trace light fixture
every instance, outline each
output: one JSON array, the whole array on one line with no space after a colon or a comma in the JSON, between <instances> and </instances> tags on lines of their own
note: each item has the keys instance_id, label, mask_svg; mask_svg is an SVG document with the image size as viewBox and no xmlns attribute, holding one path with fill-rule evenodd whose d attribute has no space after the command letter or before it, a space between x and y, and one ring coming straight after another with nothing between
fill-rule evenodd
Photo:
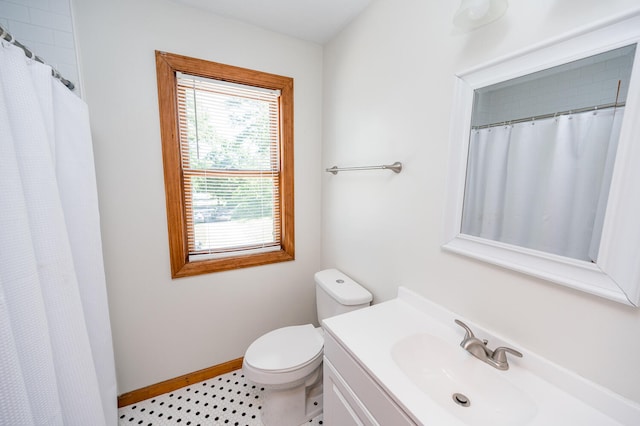
<instances>
[{"instance_id":1,"label":"light fixture","mask_svg":"<svg viewBox=\"0 0 640 426\"><path fill-rule=\"evenodd\" d=\"M468 31L475 29L498 19L504 14L508 6L507 0L462 0L460 7L455 14L453 18L453 24L457 27L463 30Z\"/></svg>"}]
</instances>

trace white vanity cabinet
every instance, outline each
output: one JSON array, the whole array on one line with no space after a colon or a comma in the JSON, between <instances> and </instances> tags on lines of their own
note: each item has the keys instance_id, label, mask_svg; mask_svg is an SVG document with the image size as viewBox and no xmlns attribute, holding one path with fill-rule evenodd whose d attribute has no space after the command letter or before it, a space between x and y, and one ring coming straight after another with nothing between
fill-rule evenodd
<instances>
[{"instance_id":1,"label":"white vanity cabinet","mask_svg":"<svg viewBox=\"0 0 640 426\"><path fill-rule=\"evenodd\" d=\"M387 425L400 426L416 424L404 411L373 379L329 332L325 332L323 379L324 408L323 423L329 426L374 425Z\"/></svg>"},{"instance_id":2,"label":"white vanity cabinet","mask_svg":"<svg viewBox=\"0 0 640 426\"><path fill-rule=\"evenodd\" d=\"M509 371L500 371L474 358L458 346L464 332L454 323L455 318L470 323L468 319L455 314L401 286L395 299L325 319L323 325L325 342L324 351L324 424L332 426L370 425L393 426L417 425L440 426L488 425L529 426L640 426L640 404L626 399L542 358L524 348L472 323L473 329L496 346L516 347L523 352L524 358L511 358ZM455 403L451 396L460 391L473 401L470 408Z\"/></svg>"}]
</instances>

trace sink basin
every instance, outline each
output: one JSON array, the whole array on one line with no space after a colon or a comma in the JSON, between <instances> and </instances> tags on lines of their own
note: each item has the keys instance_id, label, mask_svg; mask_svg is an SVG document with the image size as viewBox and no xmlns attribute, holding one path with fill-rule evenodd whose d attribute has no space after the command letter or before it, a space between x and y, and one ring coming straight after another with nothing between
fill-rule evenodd
<instances>
[{"instance_id":1,"label":"sink basin","mask_svg":"<svg viewBox=\"0 0 640 426\"><path fill-rule=\"evenodd\" d=\"M505 425L525 425L536 416L537 408L532 398L522 389L504 378L511 371L500 371L475 358L455 343L451 343L430 334L423 333L408 336L397 342L390 348L393 360L410 381L435 402L466 424L494 426ZM464 404L466 399L470 404Z\"/></svg>"}]
</instances>

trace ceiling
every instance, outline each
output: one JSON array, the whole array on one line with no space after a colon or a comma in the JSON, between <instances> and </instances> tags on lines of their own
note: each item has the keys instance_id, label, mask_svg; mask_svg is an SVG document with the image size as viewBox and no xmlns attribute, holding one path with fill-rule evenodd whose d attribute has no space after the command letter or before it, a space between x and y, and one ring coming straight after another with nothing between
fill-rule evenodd
<instances>
[{"instance_id":1,"label":"ceiling","mask_svg":"<svg viewBox=\"0 0 640 426\"><path fill-rule=\"evenodd\" d=\"M235 19L277 32L316 43L323 44L329 40L341 30L367 6L373 0L174 0L181 3L209 11L222 16Z\"/></svg>"}]
</instances>

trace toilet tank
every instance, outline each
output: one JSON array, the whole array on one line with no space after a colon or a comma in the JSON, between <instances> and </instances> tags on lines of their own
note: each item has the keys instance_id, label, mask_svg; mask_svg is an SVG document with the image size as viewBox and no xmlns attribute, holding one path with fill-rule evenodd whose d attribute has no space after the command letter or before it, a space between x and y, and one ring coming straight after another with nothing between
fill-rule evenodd
<instances>
[{"instance_id":1,"label":"toilet tank","mask_svg":"<svg viewBox=\"0 0 640 426\"><path fill-rule=\"evenodd\" d=\"M372 300L372 294L360 285L340 271L336 269L327 269L316 273L314 277L316 285L316 299L318 318L320 325L323 319L369 306Z\"/></svg>"}]
</instances>

